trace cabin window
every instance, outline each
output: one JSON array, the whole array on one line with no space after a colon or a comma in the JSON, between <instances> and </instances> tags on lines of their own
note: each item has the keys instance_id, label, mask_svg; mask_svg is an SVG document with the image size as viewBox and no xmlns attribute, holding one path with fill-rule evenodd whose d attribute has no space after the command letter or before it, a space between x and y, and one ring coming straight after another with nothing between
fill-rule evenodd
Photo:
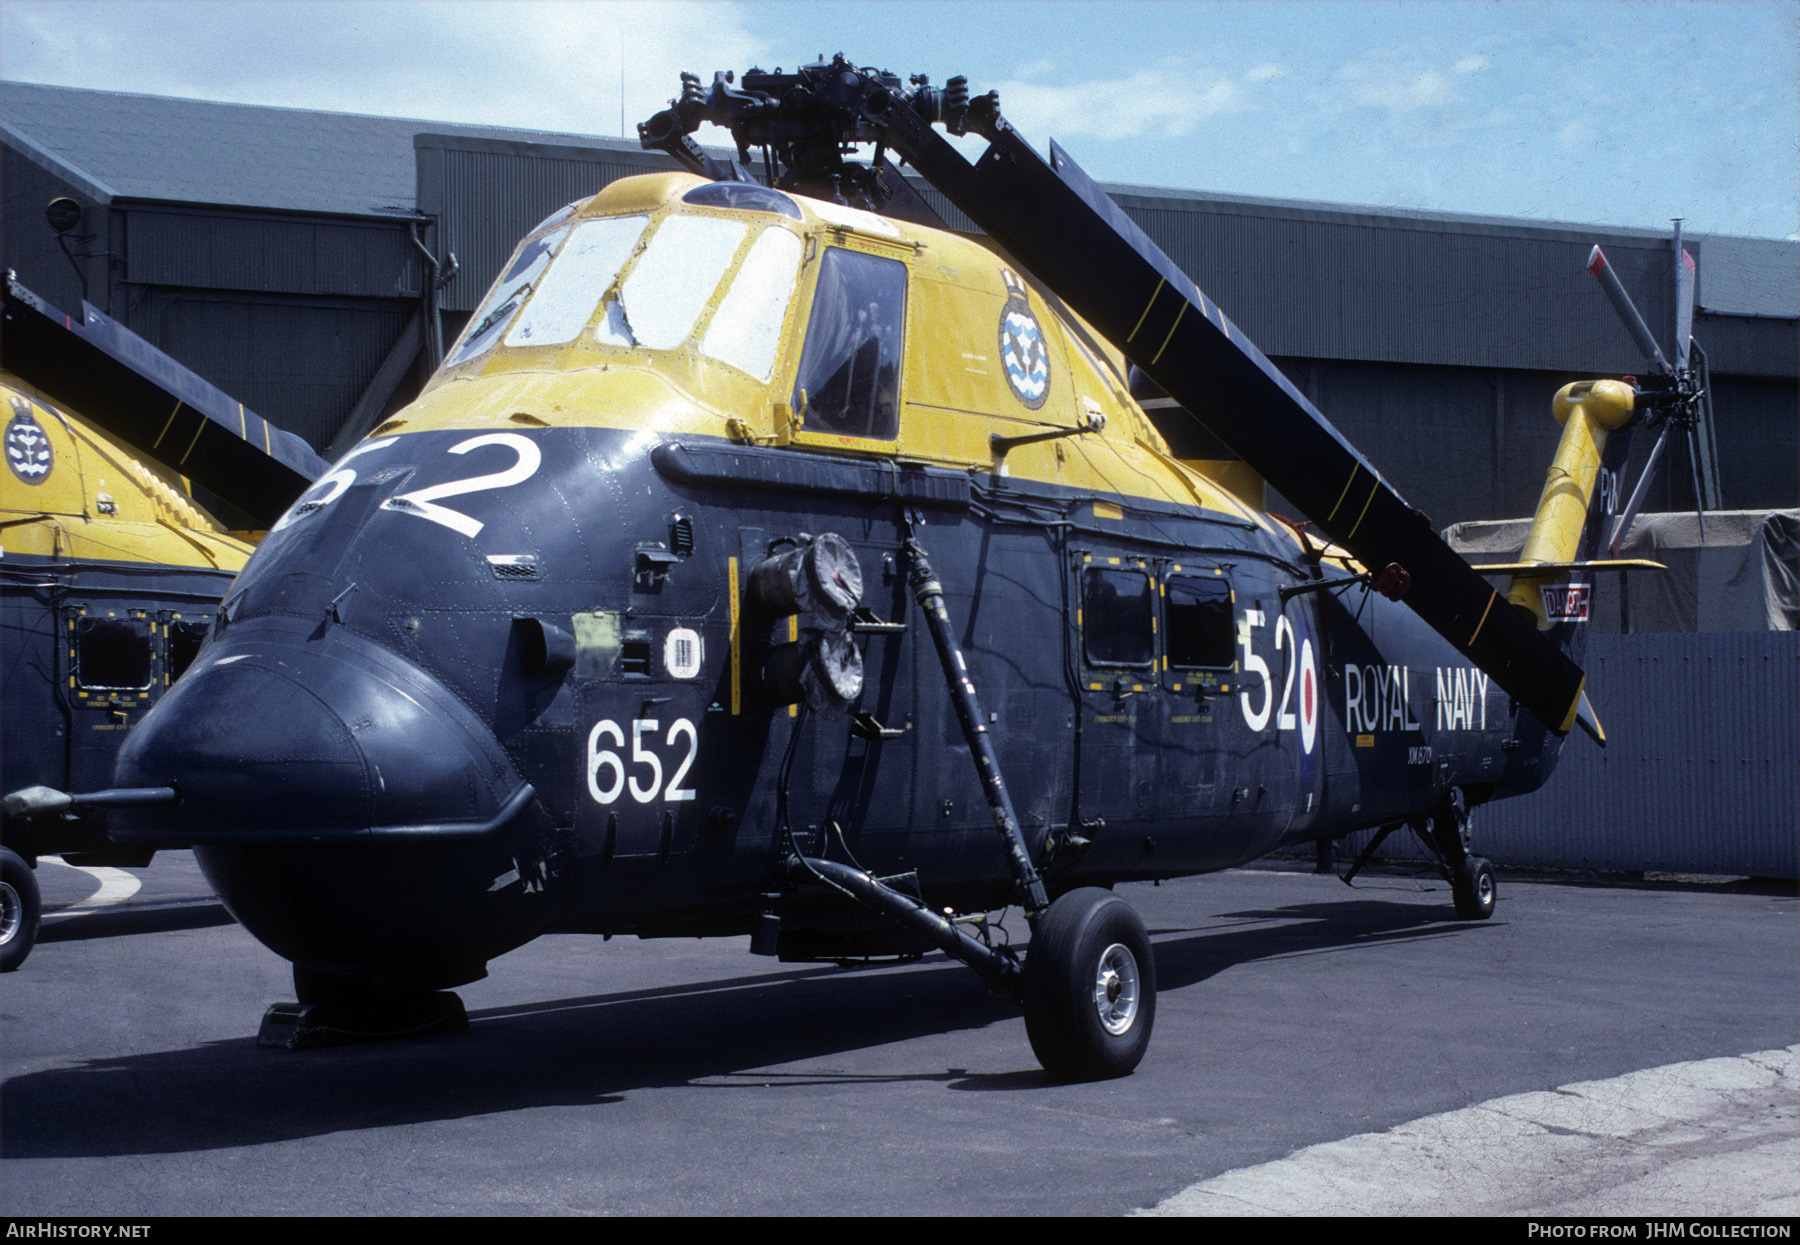
<instances>
[{"instance_id":1,"label":"cabin window","mask_svg":"<svg viewBox=\"0 0 1800 1245\"><path fill-rule=\"evenodd\" d=\"M529 239L521 246L512 262L494 286L471 320L471 326L446 363L452 367L491 349L514 318L570 231L566 227Z\"/></svg>"},{"instance_id":2,"label":"cabin window","mask_svg":"<svg viewBox=\"0 0 1800 1245\"><path fill-rule=\"evenodd\" d=\"M771 379L788 308L797 282L802 245L799 237L779 227L765 228L756 239L708 327L701 344L702 352L764 381Z\"/></svg>"},{"instance_id":3,"label":"cabin window","mask_svg":"<svg viewBox=\"0 0 1800 1245\"><path fill-rule=\"evenodd\" d=\"M645 215L591 219L575 226L571 235L541 279L504 342L509 347L568 343L573 340L591 320L601 300L633 252L649 221Z\"/></svg>"},{"instance_id":4,"label":"cabin window","mask_svg":"<svg viewBox=\"0 0 1800 1245\"><path fill-rule=\"evenodd\" d=\"M1090 566L1084 569L1082 587L1082 629L1087 660L1092 664L1142 666L1153 661L1154 633L1151 580L1145 572L1128 569Z\"/></svg>"},{"instance_id":5,"label":"cabin window","mask_svg":"<svg viewBox=\"0 0 1800 1245\"><path fill-rule=\"evenodd\" d=\"M151 623L147 618L84 616L77 618L75 628L76 678L80 687L91 690L140 690L150 687L153 662Z\"/></svg>"},{"instance_id":6,"label":"cabin window","mask_svg":"<svg viewBox=\"0 0 1800 1245\"><path fill-rule=\"evenodd\" d=\"M1166 631L1165 650L1169 667L1177 669L1218 669L1232 667L1236 654L1236 642L1232 627L1233 616L1230 584L1222 577L1176 577L1167 580L1165 600Z\"/></svg>"},{"instance_id":7,"label":"cabin window","mask_svg":"<svg viewBox=\"0 0 1800 1245\"><path fill-rule=\"evenodd\" d=\"M906 267L899 261L834 247L825 250L792 401L805 430L894 441L898 434L899 387L906 291Z\"/></svg>"},{"instance_id":8,"label":"cabin window","mask_svg":"<svg viewBox=\"0 0 1800 1245\"><path fill-rule=\"evenodd\" d=\"M749 228L744 221L713 217L674 215L663 220L614 298L609 301L595 337L604 344L670 350L686 340L732 262Z\"/></svg>"},{"instance_id":9,"label":"cabin window","mask_svg":"<svg viewBox=\"0 0 1800 1245\"><path fill-rule=\"evenodd\" d=\"M179 679L191 665L208 635L209 623L204 619L189 619L173 618L167 625L167 670L170 683Z\"/></svg>"}]
</instances>

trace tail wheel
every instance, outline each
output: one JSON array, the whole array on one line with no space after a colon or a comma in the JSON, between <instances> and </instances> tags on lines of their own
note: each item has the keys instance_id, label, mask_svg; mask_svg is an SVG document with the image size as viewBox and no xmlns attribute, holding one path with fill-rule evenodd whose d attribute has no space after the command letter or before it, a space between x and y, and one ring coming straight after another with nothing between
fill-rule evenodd
<instances>
[{"instance_id":1,"label":"tail wheel","mask_svg":"<svg viewBox=\"0 0 1800 1245\"><path fill-rule=\"evenodd\" d=\"M29 954L37 937L41 911L40 892L34 872L22 857L9 848L0 847L0 971L9 972L21 966Z\"/></svg>"},{"instance_id":2,"label":"tail wheel","mask_svg":"<svg viewBox=\"0 0 1800 1245\"><path fill-rule=\"evenodd\" d=\"M1451 883L1456 913L1463 920L1485 920L1491 916L1495 906L1497 891L1496 876L1492 863L1483 857L1468 856L1457 866Z\"/></svg>"},{"instance_id":3,"label":"tail wheel","mask_svg":"<svg viewBox=\"0 0 1800 1245\"><path fill-rule=\"evenodd\" d=\"M1141 919L1125 901L1104 890L1083 887L1056 899L1036 924L1024 969L1024 1008L1030 1044L1045 1070L1065 1080L1098 1080L1130 1074L1147 1050L1154 1018L1156 989L1153 951Z\"/></svg>"}]
</instances>

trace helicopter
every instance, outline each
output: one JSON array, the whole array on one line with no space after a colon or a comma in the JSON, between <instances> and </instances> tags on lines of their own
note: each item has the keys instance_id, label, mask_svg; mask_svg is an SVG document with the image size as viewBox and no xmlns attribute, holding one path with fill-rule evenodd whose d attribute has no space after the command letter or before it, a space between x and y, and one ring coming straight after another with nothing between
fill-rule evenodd
<instances>
[{"instance_id":1,"label":"helicopter","mask_svg":"<svg viewBox=\"0 0 1800 1245\"><path fill-rule=\"evenodd\" d=\"M858 66L841 56L786 72L683 76L681 96L638 131L683 168L623 179L550 215L524 238L425 390L335 463L278 518L219 606L204 648L120 749L108 832L122 846L188 846L232 915L292 966L297 1000L269 1008L259 1040L290 1048L458 1029L467 1019L455 990L537 935L745 936L753 954L845 963L943 950L1021 1006L1035 1057L1061 1079L1123 1076L1145 1057L1157 1008L1154 954L1142 921L1112 886L1226 869L1288 846L1409 827L1433 853L1461 919L1486 919L1497 901L1495 870L1472 846L1472 810L1545 783L1571 730L1605 741L1579 666L1598 552L1637 415L1632 384L1578 381L1556 397L1564 432L1526 548L1515 564L1471 568L1055 143L1041 157L1000 114L998 97ZM957 235L901 173L904 162L986 234ZM1255 471L1311 517L1294 523L1263 511L1244 475ZM738 159L717 159L690 137L709 121L734 135ZM993 914L1017 906L1031 929L1023 955ZM973 163L945 135L987 140Z\"/></svg>"},{"instance_id":2,"label":"helicopter","mask_svg":"<svg viewBox=\"0 0 1800 1245\"><path fill-rule=\"evenodd\" d=\"M5 355L0 380L7 471L0 478L0 653L0 788L11 794L105 788L122 741L197 656L219 602L254 548L251 531L230 530L197 500L188 482L164 463L203 465L250 514L217 497L208 501L249 523L269 524L322 466L299 439L275 429L89 304L74 318L47 304L8 273L4 297ZM9 801L0 835L0 970L20 968L34 945L42 908L34 871L39 857L56 853L79 865L146 865L154 849L121 847L106 837L104 799L35 800Z\"/></svg>"}]
</instances>

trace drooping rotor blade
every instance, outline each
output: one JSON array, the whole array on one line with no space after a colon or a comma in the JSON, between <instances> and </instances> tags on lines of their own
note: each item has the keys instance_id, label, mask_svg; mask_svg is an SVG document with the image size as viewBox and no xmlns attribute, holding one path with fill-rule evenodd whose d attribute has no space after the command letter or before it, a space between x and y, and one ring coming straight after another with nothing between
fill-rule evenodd
<instances>
[{"instance_id":1,"label":"drooping rotor blade","mask_svg":"<svg viewBox=\"0 0 1800 1245\"><path fill-rule=\"evenodd\" d=\"M300 438L274 426L160 350L84 302L80 318L64 314L10 278L6 284L0 364L47 395L89 418L134 448L232 505L263 525L273 524L300 493L327 470L327 464Z\"/></svg>"},{"instance_id":2,"label":"drooping rotor blade","mask_svg":"<svg viewBox=\"0 0 1800 1245\"><path fill-rule=\"evenodd\" d=\"M1609 549L1613 557L1619 557L1622 544L1629 532L1631 524L1640 510L1659 459L1666 445L1671 425L1665 422L1647 459L1625 508L1615 523L1609 542Z\"/></svg>"},{"instance_id":3,"label":"drooping rotor blade","mask_svg":"<svg viewBox=\"0 0 1800 1245\"><path fill-rule=\"evenodd\" d=\"M1672 373L1671 367L1599 246L1595 245L1590 254L1587 267L1599 282L1629 332L1647 360L1653 363L1660 373L1667 375Z\"/></svg>"},{"instance_id":4,"label":"drooping rotor blade","mask_svg":"<svg viewBox=\"0 0 1800 1245\"><path fill-rule=\"evenodd\" d=\"M1692 327L1693 309L1696 278L1696 266L1693 257L1685 249L1681 249L1677 238L1677 262L1675 266L1675 331L1674 348L1676 357L1675 366L1682 371L1688 370Z\"/></svg>"},{"instance_id":5,"label":"drooping rotor blade","mask_svg":"<svg viewBox=\"0 0 1800 1245\"><path fill-rule=\"evenodd\" d=\"M954 204L1125 353L1165 392L1203 420L1222 441L1318 523L1326 534L1374 572L1396 563L1411 576L1408 605L1551 730L1566 733L1577 721L1583 674L1569 658L1440 539L1425 516L1408 504L1229 319L1054 143L1048 163L996 115L983 127L991 146L974 166L908 110L895 108L883 116L895 147Z\"/></svg>"}]
</instances>

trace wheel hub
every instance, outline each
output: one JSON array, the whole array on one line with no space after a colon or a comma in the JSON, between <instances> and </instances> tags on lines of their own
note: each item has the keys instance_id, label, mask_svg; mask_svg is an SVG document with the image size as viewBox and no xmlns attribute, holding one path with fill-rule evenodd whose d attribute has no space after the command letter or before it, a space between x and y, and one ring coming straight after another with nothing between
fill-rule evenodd
<instances>
[{"instance_id":1,"label":"wheel hub","mask_svg":"<svg viewBox=\"0 0 1800 1245\"><path fill-rule=\"evenodd\" d=\"M18 932L22 922L23 904L15 888L9 883L0 883L0 944L10 943Z\"/></svg>"},{"instance_id":2,"label":"wheel hub","mask_svg":"<svg viewBox=\"0 0 1800 1245\"><path fill-rule=\"evenodd\" d=\"M1122 1035L1132 1027L1137 1013L1141 987L1138 965L1130 950L1122 944L1115 943L1108 946L1099 958L1095 977L1093 998L1098 1019L1107 1032L1115 1036Z\"/></svg>"}]
</instances>

